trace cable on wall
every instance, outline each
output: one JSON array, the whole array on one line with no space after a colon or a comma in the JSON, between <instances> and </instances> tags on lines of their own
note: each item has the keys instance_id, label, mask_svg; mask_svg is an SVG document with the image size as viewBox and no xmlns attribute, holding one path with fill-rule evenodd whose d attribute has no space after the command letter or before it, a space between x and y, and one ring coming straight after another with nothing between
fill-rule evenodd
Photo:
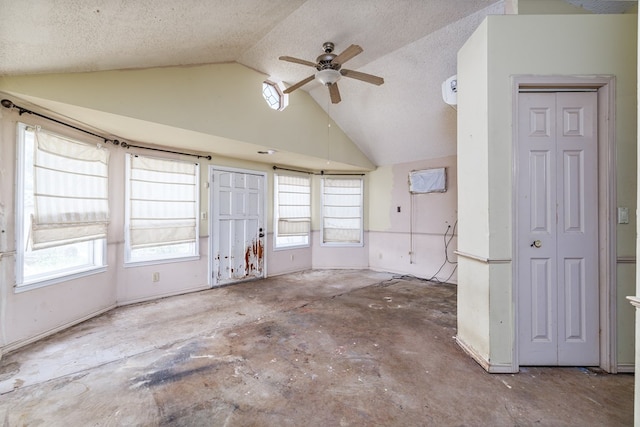
<instances>
[{"instance_id":1,"label":"cable on wall","mask_svg":"<svg viewBox=\"0 0 640 427\"><path fill-rule=\"evenodd\" d=\"M457 261L451 261L448 256L448 248L452 240L455 235L455 231L457 226L457 219L453 226L448 225L446 230L443 236L444 244L444 251L445 259L439 269L427 280L440 283L447 283L453 275L457 269ZM455 265L450 275L443 281L439 280L436 276L447 264ZM449 231L451 231L451 235L447 236Z\"/></svg>"},{"instance_id":2,"label":"cable on wall","mask_svg":"<svg viewBox=\"0 0 640 427\"><path fill-rule=\"evenodd\" d=\"M180 152L150 147L134 145L115 139L108 138L104 136L59 120L14 104L10 99L3 99L0 103L2 106L8 109L18 109L19 115L28 114L34 115L53 122L101 139L106 143L110 143L117 146L120 145L124 148L135 148L158 151L201 158L212 159L210 155L205 156L197 154Z\"/></svg>"}]
</instances>

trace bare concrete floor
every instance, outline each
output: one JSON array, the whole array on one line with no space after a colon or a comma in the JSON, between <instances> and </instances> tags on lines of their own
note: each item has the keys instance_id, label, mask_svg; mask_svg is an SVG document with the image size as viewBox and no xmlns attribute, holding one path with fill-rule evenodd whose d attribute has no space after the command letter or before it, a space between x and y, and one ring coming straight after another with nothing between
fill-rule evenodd
<instances>
[{"instance_id":1,"label":"bare concrete floor","mask_svg":"<svg viewBox=\"0 0 640 427\"><path fill-rule=\"evenodd\" d=\"M633 424L633 375L608 375L581 368L527 368L517 375L490 375L461 351L455 342L456 287L400 278L381 273L348 271L315 271L288 275L120 308L5 356L0 362L0 425L7 426L385 426L505 426L509 425L574 426L612 426Z\"/></svg>"}]
</instances>

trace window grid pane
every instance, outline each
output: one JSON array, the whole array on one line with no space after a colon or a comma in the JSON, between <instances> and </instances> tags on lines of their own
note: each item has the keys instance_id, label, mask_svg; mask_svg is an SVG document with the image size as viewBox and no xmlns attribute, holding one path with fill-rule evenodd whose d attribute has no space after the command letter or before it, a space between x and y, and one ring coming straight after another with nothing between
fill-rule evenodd
<instances>
[{"instance_id":1,"label":"window grid pane","mask_svg":"<svg viewBox=\"0 0 640 427\"><path fill-rule=\"evenodd\" d=\"M57 246L70 243L105 238L109 219L108 196L108 170L109 150L99 147L63 137L38 129L33 132L35 140L33 162L33 190L34 204L31 228L31 236L33 248L38 249Z\"/></svg>"}]
</instances>

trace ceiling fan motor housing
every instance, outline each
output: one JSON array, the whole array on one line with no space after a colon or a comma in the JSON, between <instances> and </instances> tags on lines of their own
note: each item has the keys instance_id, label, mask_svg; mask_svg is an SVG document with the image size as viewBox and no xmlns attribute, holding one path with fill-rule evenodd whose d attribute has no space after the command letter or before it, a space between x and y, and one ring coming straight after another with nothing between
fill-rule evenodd
<instances>
[{"instance_id":1,"label":"ceiling fan motor housing","mask_svg":"<svg viewBox=\"0 0 640 427\"><path fill-rule=\"evenodd\" d=\"M316 67L318 71L326 69L332 69L339 70L341 64L333 63L332 62L336 55L331 53L326 53L317 57L316 61L317 65Z\"/></svg>"}]
</instances>

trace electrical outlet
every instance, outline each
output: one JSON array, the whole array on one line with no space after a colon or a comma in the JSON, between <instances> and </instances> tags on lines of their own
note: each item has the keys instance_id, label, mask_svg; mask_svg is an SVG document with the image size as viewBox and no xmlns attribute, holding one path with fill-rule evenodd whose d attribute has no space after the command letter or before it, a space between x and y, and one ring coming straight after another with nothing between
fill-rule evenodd
<instances>
[{"instance_id":1,"label":"electrical outlet","mask_svg":"<svg viewBox=\"0 0 640 427\"><path fill-rule=\"evenodd\" d=\"M629 215L628 208L626 207L618 207L618 223L621 224L628 224L629 222Z\"/></svg>"},{"instance_id":2,"label":"electrical outlet","mask_svg":"<svg viewBox=\"0 0 640 427\"><path fill-rule=\"evenodd\" d=\"M159 282L160 278L159 272L154 272L152 275L152 281L155 282Z\"/></svg>"}]
</instances>

